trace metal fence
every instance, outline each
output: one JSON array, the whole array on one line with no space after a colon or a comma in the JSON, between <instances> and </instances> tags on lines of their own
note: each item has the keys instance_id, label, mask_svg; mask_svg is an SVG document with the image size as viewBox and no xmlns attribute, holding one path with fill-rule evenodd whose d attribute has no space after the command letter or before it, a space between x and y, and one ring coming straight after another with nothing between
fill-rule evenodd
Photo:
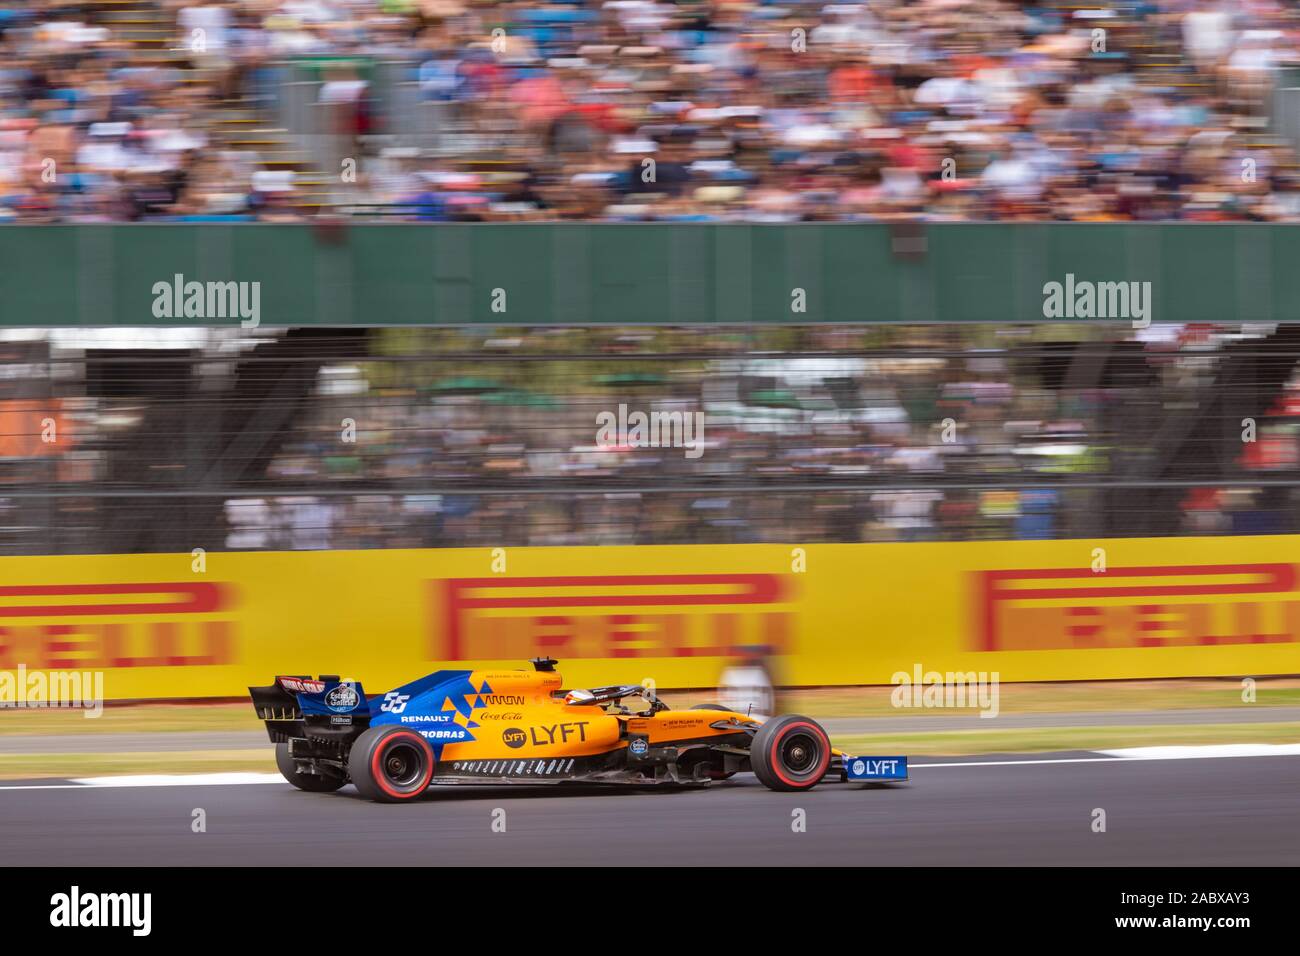
<instances>
[{"instance_id":1,"label":"metal fence","mask_svg":"<svg viewBox=\"0 0 1300 956\"><path fill-rule=\"evenodd\" d=\"M671 543L1040 539L1159 534L1281 533L1300 531L1300 403L1290 383L1300 344L1288 330L1191 330L1146 343L1059 327L927 327L818 330L371 330L244 333L197 330L161 349L74 332L0 344L0 553L14 554L158 551Z\"/></svg>"}]
</instances>

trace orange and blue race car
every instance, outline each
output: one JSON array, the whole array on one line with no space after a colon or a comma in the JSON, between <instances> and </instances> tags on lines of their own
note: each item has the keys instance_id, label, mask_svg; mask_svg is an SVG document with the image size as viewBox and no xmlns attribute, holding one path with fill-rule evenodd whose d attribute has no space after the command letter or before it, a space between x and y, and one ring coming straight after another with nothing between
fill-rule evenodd
<instances>
[{"instance_id":1,"label":"orange and blue race car","mask_svg":"<svg viewBox=\"0 0 1300 956\"><path fill-rule=\"evenodd\" d=\"M553 658L531 660L533 670L439 670L379 696L368 698L360 683L333 677L280 676L269 686L249 688L252 700L275 746L278 769L291 784L305 791L330 792L352 783L362 795L377 801L398 802L418 798L431 784L563 783L701 786L750 770L772 791L803 791L823 781L899 782L907 780L907 757L850 757L832 747L826 731L811 718L788 714L761 721L718 705L702 704L687 710L673 710L642 684L564 691Z\"/></svg>"}]
</instances>

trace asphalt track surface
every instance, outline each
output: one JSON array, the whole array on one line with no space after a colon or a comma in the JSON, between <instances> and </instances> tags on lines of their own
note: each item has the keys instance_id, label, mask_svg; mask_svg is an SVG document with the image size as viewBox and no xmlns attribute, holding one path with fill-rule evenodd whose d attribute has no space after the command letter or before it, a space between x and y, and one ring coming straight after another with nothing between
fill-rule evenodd
<instances>
[{"instance_id":1,"label":"asphalt track surface","mask_svg":"<svg viewBox=\"0 0 1300 956\"><path fill-rule=\"evenodd\" d=\"M7 865L451 865L604 864L651 865L764 864L789 865L1300 865L1300 755L1158 760L1109 759L1083 753L914 761L910 784L876 789L828 783L802 795L769 792L748 774L703 790L679 791L551 787L436 787L414 805L379 805L360 799L350 786L334 794L304 794L285 784L105 788L7 783L0 793L0 845ZM191 832L194 809L206 811L206 833ZM1106 833L1092 831L1095 808L1106 810ZM492 832L497 809L505 811L506 833ZM791 829L797 809L805 814L806 832Z\"/></svg>"}]
</instances>

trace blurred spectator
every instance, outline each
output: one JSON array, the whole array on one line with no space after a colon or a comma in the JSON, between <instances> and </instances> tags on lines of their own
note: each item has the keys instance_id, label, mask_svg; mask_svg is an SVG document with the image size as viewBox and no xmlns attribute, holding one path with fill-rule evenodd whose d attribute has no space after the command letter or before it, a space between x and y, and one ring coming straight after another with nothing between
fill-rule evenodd
<instances>
[{"instance_id":1,"label":"blurred spectator","mask_svg":"<svg viewBox=\"0 0 1300 956\"><path fill-rule=\"evenodd\" d=\"M741 655L726 666L718 678L718 703L734 711L763 721L777 712L776 695L768 662L769 649L761 646L741 647Z\"/></svg>"}]
</instances>

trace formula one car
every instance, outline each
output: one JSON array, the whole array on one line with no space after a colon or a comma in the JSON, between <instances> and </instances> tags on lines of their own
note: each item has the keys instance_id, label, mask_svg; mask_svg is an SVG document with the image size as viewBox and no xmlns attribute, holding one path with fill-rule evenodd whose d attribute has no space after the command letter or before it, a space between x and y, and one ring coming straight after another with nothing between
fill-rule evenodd
<instances>
[{"instance_id":1,"label":"formula one car","mask_svg":"<svg viewBox=\"0 0 1300 956\"><path fill-rule=\"evenodd\" d=\"M333 792L351 781L362 795L383 803L414 800L433 783L606 783L702 786L750 770L771 790L805 791L823 780L893 782L907 780L906 757L849 757L832 748L824 728L805 716L780 716L762 722L712 703L675 711L640 684L565 691L552 658L532 660L533 670L440 670L374 698L368 698L359 683L333 677L280 676L268 687L250 687L251 698L275 745L277 764L284 777L299 790ZM623 702L641 700L636 712Z\"/></svg>"}]
</instances>

